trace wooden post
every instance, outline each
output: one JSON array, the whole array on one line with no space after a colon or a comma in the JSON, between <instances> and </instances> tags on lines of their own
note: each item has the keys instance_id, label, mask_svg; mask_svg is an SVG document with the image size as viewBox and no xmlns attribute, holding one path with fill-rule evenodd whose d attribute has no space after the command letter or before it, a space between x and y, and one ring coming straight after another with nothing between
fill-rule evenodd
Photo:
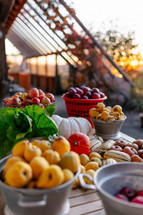
<instances>
[{"instance_id":1,"label":"wooden post","mask_svg":"<svg viewBox=\"0 0 143 215\"><path fill-rule=\"evenodd\" d=\"M8 67L6 61L5 46L5 37L6 31L5 26L4 28L1 24L0 26L0 99L2 99L8 92Z\"/></svg>"}]
</instances>

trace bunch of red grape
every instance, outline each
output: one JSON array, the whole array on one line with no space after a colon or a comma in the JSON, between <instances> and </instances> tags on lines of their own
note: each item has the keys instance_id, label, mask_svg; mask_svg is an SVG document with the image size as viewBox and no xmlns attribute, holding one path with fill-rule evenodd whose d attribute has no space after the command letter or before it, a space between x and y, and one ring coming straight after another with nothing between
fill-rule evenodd
<instances>
[{"instance_id":1,"label":"bunch of red grape","mask_svg":"<svg viewBox=\"0 0 143 215\"><path fill-rule=\"evenodd\" d=\"M125 201L129 201L134 203L143 204L143 190L141 190L137 191L129 187L123 187L119 192L119 193L114 196L120 199Z\"/></svg>"},{"instance_id":2,"label":"bunch of red grape","mask_svg":"<svg viewBox=\"0 0 143 215\"><path fill-rule=\"evenodd\" d=\"M105 94L102 92L97 88L92 88L92 89L88 87L84 86L80 87L70 87L66 93L63 95L67 98L80 99L100 99L105 98Z\"/></svg>"}]
</instances>

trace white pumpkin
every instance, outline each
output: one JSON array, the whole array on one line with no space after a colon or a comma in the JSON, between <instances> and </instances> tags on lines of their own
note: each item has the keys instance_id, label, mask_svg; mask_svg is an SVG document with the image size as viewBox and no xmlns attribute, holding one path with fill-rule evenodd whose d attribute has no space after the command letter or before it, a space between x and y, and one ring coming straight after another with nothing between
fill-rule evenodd
<instances>
[{"instance_id":1,"label":"white pumpkin","mask_svg":"<svg viewBox=\"0 0 143 215\"><path fill-rule=\"evenodd\" d=\"M72 134L77 132L81 132L87 135L90 133L91 129L91 125L87 119L80 117L73 117L63 118L58 115L53 115L52 118L57 126L59 131L62 137L63 135L66 139L67 138Z\"/></svg>"}]
</instances>

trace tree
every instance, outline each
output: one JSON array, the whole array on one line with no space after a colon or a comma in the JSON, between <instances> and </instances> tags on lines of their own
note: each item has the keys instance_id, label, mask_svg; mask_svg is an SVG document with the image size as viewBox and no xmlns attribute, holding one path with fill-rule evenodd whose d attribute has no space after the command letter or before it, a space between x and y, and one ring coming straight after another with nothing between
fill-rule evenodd
<instances>
[{"instance_id":1,"label":"tree","mask_svg":"<svg viewBox=\"0 0 143 215\"><path fill-rule=\"evenodd\" d=\"M135 43L135 33L133 32L128 32L126 36L125 34L119 32L118 30L108 30L104 33L100 31L99 31L94 34L96 39L102 44L103 48L107 51L110 56L112 56L116 63L123 67L124 71L127 72L129 76L133 79L134 75L135 77L136 70L140 60L141 60L141 56L140 52L135 52L139 44ZM133 62L134 60L134 63L130 63Z\"/></svg>"}]
</instances>

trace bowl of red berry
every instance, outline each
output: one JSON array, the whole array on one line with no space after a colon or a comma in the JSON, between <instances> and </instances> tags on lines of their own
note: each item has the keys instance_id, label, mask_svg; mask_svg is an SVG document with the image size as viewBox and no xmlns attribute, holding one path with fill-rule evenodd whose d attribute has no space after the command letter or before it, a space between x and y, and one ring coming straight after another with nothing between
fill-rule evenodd
<instances>
[{"instance_id":1,"label":"bowl of red berry","mask_svg":"<svg viewBox=\"0 0 143 215\"><path fill-rule=\"evenodd\" d=\"M79 179L80 185L85 189L93 189L97 191L102 201L107 215L142 215L143 213L143 165L142 163L134 162L119 162L121 163L112 164L104 166L103 167L98 169L95 173L93 179L89 175L84 173L80 174ZM84 177L86 177L94 183L92 184L86 184L84 180Z\"/></svg>"},{"instance_id":2,"label":"bowl of red berry","mask_svg":"<svg viewBox=\"0 0 143 215\"><path fill-rule=\"evenodd\" d=\"M102 92L97 88L92 88L85 86L81 86L83 87L70 87L68 90L62 97L65 101L66 108L68 117L72 116L75 117L83 117L88 119L91 124L92 124L91 120L89 116L89 111L92 107L96 107L96 104L100 102L105 102L103 101L107 98L103 92Z\"/></svg>"},{"instance_id":3,"label":"bowl of red berry","mask_svg":"<svg viewBox=\"0 0 143 215\"><path fill-rule=\"evenodd\" d=\"M4 107L17 107L22 109L23 108L29 105L38 105L38 106L43 108L52 104L55 100L55 98L53 94L49 92L45 93L40 89L35 88L31 88L28 92L18 92L11 96L3 99L3 103Z\"/></svg>"}]
</instances>

